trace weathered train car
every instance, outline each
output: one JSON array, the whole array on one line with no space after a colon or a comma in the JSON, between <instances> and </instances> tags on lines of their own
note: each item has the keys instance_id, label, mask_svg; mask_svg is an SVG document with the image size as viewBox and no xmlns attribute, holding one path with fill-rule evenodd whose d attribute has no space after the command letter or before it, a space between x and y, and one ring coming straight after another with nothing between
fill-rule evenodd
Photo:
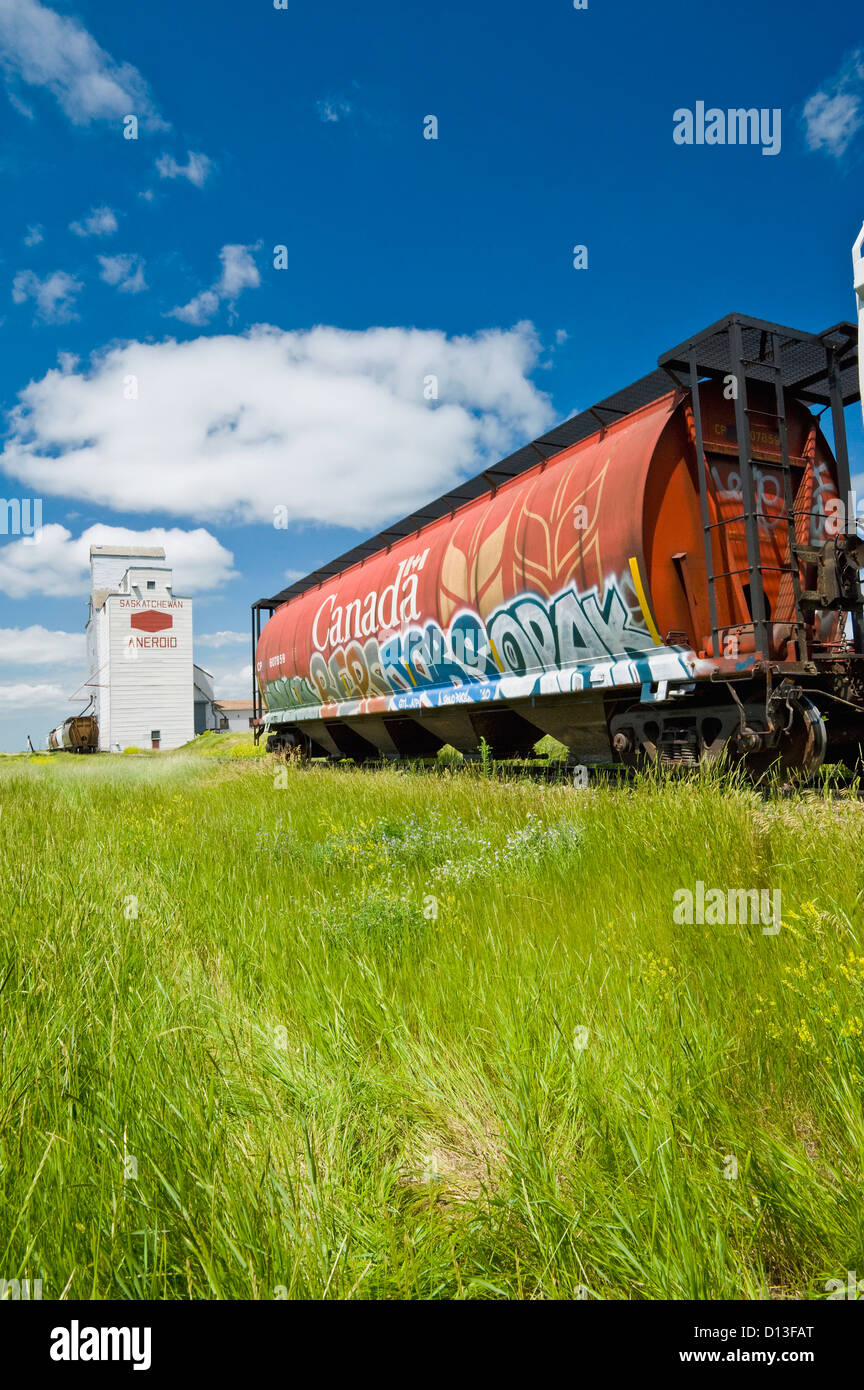
<instances>
[{"instance_id":1,"label":"weathered train car","mask_svg":"<svg viewBox=\"0 0 864 1390\"><path fill-rule=\"evenodd\" d=\"M423 756L448 743L469 754L484 738L496 755L526 754L545 733L555 735L581 764L648 759L689 765L730 751L756 768L775 762L813 772L827 756L853 758L864 735L864 669L859 572L864 556L852 515L843 408L858 397L856 328L848 323L814 335L733 314L660 358L658 369L326 567L253 608L256 728L274 746L339 757ZM835 449L827 443L812 406L830 407Z\"/></svg>"},{"instance_id":2,"label":"weathered train car","mask_svg":"<svg viewBox=\"0 0 864 1390\"><path fill-rule=\"evenodd\" d=\"M49 751L69 751L81 753L96 752L98 745L98 722L94 716L70 716L48 734L47 747Z\"/></svg>"}]
</instances>

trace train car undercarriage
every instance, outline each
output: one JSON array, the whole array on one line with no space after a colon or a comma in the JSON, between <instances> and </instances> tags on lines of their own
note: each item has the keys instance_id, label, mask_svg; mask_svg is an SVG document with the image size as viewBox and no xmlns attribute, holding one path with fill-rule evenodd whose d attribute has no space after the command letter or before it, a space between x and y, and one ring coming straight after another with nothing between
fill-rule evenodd
<instances>
[{"instance_id":1,"label":"train car undercarriage","mask_svg":"<svg viewBox=\"0 0 864 1390\"><path fill-rule=\"evenodd\" d=\"M320 721L276 727L267 737L268 752L293 753L301 758L351 759L358 763L431 758L449 744L468 758L476 757L482 739L491 757L501 760L533 757L536 744L548 733L567 746L570 764L599 768L618 764L634 769L650 766L690 768L725 760L758 777L772 770L809 779L825 763L843 763L852 769L864 758L864 658L791 673L772 671L734 680L704 680L663 700L652 697L644 703L639 690L591 695L581 699L544 700L541 710L527 702L515 702L511 707L450 711L438 717L437 710L420 717Z\"/></svg>"}]
</instances>

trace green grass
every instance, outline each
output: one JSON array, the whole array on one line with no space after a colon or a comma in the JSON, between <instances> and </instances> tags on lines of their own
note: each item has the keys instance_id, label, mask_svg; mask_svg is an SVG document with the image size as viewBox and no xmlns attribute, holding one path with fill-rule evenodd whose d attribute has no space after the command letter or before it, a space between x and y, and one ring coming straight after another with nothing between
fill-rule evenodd
<instances>
[{"instance_id":1,"label":"green grass","mask_svg":"<svg viewBox=\"0 0 864 1390\"><path fill-rule=\"evenodd\" d=\"M479 767L434 772L286 766L251 754L248 736L206 738L175 754L0 759L0 1039L0 1278L42 1278L43 1298L741 1298L825 1296L825 1281L864 1267L864 878L864 814L853 797L771 796L710 777L583 789L485 775ZM710 886L782 888L783 930L674 924L672 893L700 879Z\"/></svg>"}]
</instances>

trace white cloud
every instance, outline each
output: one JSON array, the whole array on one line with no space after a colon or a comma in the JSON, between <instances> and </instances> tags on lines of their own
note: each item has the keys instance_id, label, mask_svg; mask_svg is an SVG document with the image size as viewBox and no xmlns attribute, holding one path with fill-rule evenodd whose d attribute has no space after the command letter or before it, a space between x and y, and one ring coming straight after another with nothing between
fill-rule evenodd
<instances>
[{"instance_id":1,"label":"white cloud","mask_svg":"<svg viewBox=\"0 0 864 1390\"><path fill-rule=\"evenodd\" d=\"M32 710L40 710L58 705L72 713L80 709L80 704L73 709L67 702L68 691L60 686L47 683L37 683L21 682L19 683L0 683L0 709L16 713L26 713Z\"/></svg>"},{"instance_id":2,"label":"white cloud","mask_svg":"<svg viewBox=\"0 0 864 1390\"><path fill-rule=\"evenodd\" d=\"M118 225L116 215L112 209L103 205L92 209L90 214L81 222L77 221L70 223L70 230L79 237L85 237L111 235L117 231Z\"/></svg>"},{"instance_id":3,"label":"white cloud","mask_svg":"<svg viewBox=\"0 0 864 1390\"><path fill-rule=\"evenodd\" d=\"M246 288L257 288L260 284L260 274L251 253L251 248L237 244L227 244L220 251L222 270L219 278L211 288L200 293L185 305L175 307L169 315L188 323L198 326L205 324L213 317L222 301L227 301L232 309L239 294Z\"/></svg>"},{"instance_id":4,"label":"white cloud","mask_svg":"<svg viewBox=\"0 0 864 1390\"><path fill-rule=\"evenodd\" d=\"M36 0L0 0L0 65L4 70L14 103L21 109L23 105L14 90L18 81L50 90L66 115L74 124L85 125L97 120L117 120L132 112L155 129L167 128L156 112L145 81L136 68L127 63L117 63L96 41L77 19L59 14ZM24 114L33 115L25 106Z\"/></svg>"},{"instance_id":5,"label":"white cloud","mask_svg":"<svg viewBox=\"0 0 864 1390\"><path fill-rule=\"evenodd\" d=\"M232 300L244 289L258 287L260 283L260 274L247 246L235 244L228 244L223 247L220 253L222 272L219 280L214 288L221 298Z\"/></svg>"},{"instance_id":6,"label":"white cloud","mask_svg":"<svg viewBox=\"0 0 864 1390\"><path fill-rule=\"evenodd\" d=\"M169 179L184 178L197 187L202 187L212 171L212 162L209 157L203 154L189 151L187 155L187 161L186 165L180 165L174 157L169 155L161 156L156 162L156 168L161 178Z\"/></svg>"},{"instance_id":7,"label":"white cloud","mask_svg":"<svg viewBox=\"0 0 864 1390\"><path fill-rule=\"evenodd\" d=\"M316 103L316 109L320 120L325 123L336 123L350 115L353 109L352 105L349 101L339 98L319 99Z\"/></svg>"},{"instance_id":8,"label":"white cloud","mask_svg":"<svg viewBox=\"0 0 864 1390\"><path fill-rule=\"evenodd\" d=\"M234 666L209 670L213 680L215 695L217 699L237 699L251 696L252 684L252 667L250 663L242 666ZM246 640L251 641L251 637Z\"/></svg>"},{"instance_id":9,"label":"white cloud","mask_svg":"<svg viewBox=\"0 0 864 1390\"><path fill-rule=\"evenodd\" d=\"M540 349L532 325L523 322L509 331L495 330L449 339L442 332L395 328L352 332L326 327L293 333L262 325L244 334L116 345L76 372L52 370L20 391L0 465L38 495L62 495L126 511L274 524L274 508L285 506L278 519L338 524L365 530L411 509L548 428L555 419L549 400L529 379ZM128 375L137 377L139 396L135 402L124 399L123 382ZM437 378L437 401L424 398L432 378Z\"/></svg>"},{"instance_id":10,"label":"white cloud","mask_svg":"<svg viewBox=\"0 0 864 1390\"><path fill-rule=\"evenodd\" d=\"M23 270L15 275L12 288L13 303L22 304L29 300L35 301L38 317L46 322L61 323L68 322L78 317L74 311L75 297L83 287L79 280L63 271L56 271L40 278L31 270Z\"/></svg>"},{"instance_id":11,"label":"white cloud","mask_svg":"<svg viewBox=\"0 0 864 1390\"><path fill-rule=\"evenodd\" d=\"M250 633L240 633L227 630L196 636L195 640L196 644L204 647L216 649L232 645L249 645L251 640Z\"/></svg>"},{"instance_id":12,"label":"white cloud","mask_svg":"<svg viewBox=\"0 0 864 1390\"><path fill-rule=\"evenodd\" d=\"M824 151L836 158L842 157L856 133L864 126L864 50L856 50L848 56L839 72L808 99L803 108L803 117L807 146L814 151Z\"/></svg>"},{"instance_id":13,"label":"white cloud","mask_svg":"<svg viewBox=\"0 0 864 1390\"><path fill-rule=\"evenodd\" d=\"M139 256L119 254L114 256L99 255L98 260L101 267L100 276L103 281L117 287L120 292L138 294L147 288L144 276L144 262Z\"/></svg>"},{"instance_id":14,"label":"white cloud","mask_svg":"<svg viewBox=\"0 0 864 1390\"><path fill-rule=\"evenodd\" d=\"M179 595L213 590L238 577L233 569L233 556L212 534L203 528L187 531L177 528L156 527L142 530L99 524L89 527L76 539L66 527L56 523L43 525L38 545L17 540L0 547L0 590L14 598L23 598L35 594L65 597L75 594L86 594L89 589L89 550L91 545L118 544L165 547L167 565L173 569L175 590Z\"/></svg>"},{"instance_id":15,"label":"white cloud","mask_svg":"<svg viewBox=\"0 0 864 1390\"><path fill-rule=\"evenodd\" d=\"M12 107L28 120L35 120L35 113L32 108L25 103L13 90L7 87L7 96Z\"/></svg>"},{"instance_id":16,"label":"white cloud","mask_svg":"<svg viewBox=\"0 0 864 1390\"><path fill-rule=\"evenodd\" d=\"M31 247L40 244L44 239L44 228L39 224L28 226L24 236L23 241L26 246Z\"/></svg>"},{"instance_id":17,"label":"white cloud","mask_svg":"<svg viewBox=\"0 0 864 1390\"><path fill-rule=\"evenodd\" d=\"M831 96L823 92L818 92L807 101L804 110L808 146L812 150L823 149L835 157L842 156L854 135L864 123L860 98L850 93L836 93Z\"/></svg>"},{"instance_id":18,"label":"white cloud","mask_svg":"<svg viewBox=\"0 0 864 1390\"><path fill-rule=\"evenodd\" d=\"M84 632L72 633L57 630L51 631L39 625L35 625L25 628L0 628L0 664L35 666L42 665L86 665L86 641Z\"/></svg>"},{"instance_id":19,"label":"white cloud","mask_svg":"<svg viewBox=\"0 0 864 1390\"><path fill-rule=\"evenodd\" d=\"M210 289L200 293L185 305L176 307L170 311L168 315L195 326L201 326L207 323L217 311L219 304L219 299L217 294Z\"/></svg>"}]
</instances>

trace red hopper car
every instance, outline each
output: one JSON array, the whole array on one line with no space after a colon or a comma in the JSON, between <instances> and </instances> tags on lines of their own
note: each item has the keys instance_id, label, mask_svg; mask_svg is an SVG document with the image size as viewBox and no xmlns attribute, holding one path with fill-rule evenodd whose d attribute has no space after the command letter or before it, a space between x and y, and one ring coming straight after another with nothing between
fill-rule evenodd
<instances>
[{"instance_id":1,"label":"red hopper car","mask_svg":"<svg viewBox=\"0 0 864 1390\"><path fill-rule=\"evenodd\" d=\"M302 581L253 606L256 737L265 731L270 747L355 759L428 756L447 743L471 755L484 738L496 756L525 755L545 733L562 741L577 763L697 763L727 752L757 769L773 764L811 774L826 758L853 761L864 738L864 654L860 576L864 547L855 532L843 408L858 398L857 329L848 323L814 335L734 314L661 357L656 371L593 407ZM818 426L823 408L830 408L834 452Z\"/></svg>"}]
</instances>

